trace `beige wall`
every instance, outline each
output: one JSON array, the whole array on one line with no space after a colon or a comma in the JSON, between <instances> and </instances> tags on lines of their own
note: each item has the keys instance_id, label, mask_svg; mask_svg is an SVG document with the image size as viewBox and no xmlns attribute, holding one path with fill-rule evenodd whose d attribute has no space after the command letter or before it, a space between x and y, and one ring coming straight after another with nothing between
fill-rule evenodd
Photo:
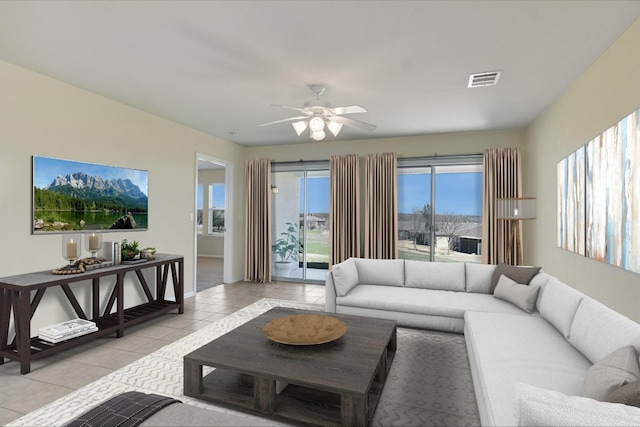
<instances>
[{"instance_id":1,"label":"beige wall","mask_svg":"<svg viewBox=\"0 0 640 427\"><path fill-rule=\"evenodd\" d=\"M2 245L0 260L0 277L61 267L65 262L61 255L61 235L31 235L31 156L36 155L149 170L149 231L109 233L104 240L120 241L124 238L137 240L144 246L155 246L159 252L185 255L185 286L187 293L193 290L195 235L194 221L189 218L195 211L196 151L235 163L235 184L243 188L244 176L244 148L41 75L0 61L0 227L0 241ZM59 303L60 296L53 291L47 293L34 320L33 328L68 319L64 312L68 303ZM237 219L233 234L243 242L243 198L239 196L235 210ZM242 277L242 247L236 247L234 276Z\"/></svg>"},{"instance_id":2,"label":"beige wall","mask_svg":"<svg viewBox=\"0 0 640 427\"><path fill-rule=\"evenodd\" d=\"M568 284L587 294L636 321L640 321L640 275L560 249L556 245L556 163L633 111L640 107L640 20L638 20L527 129L527 144L523 156L526 175L524 180L526 194L538 197L538 219L525 223L525 261L530 264L539 265Z\"/></svg>"},{"instance_id":3,"label":"beige wall","mask_svg":"<svg viewBox=\"0 0 640 427\"><path fill-rule=\"evenodd\" d=\"M505 131L467 132L458 133L427 135L411 137L371 139L345 142L325 141L287 145L247 148L247 158L257 158L266 157L278 162L291 161L329 160L330 156L334 154L359 154L363 165L363 156L369 153L396 152L399 158L408 157L418 157L438 155L481 154L485 148L512 147L523 147L525 139L524 130L509 130Z\"/></svg>"}]
</instances>

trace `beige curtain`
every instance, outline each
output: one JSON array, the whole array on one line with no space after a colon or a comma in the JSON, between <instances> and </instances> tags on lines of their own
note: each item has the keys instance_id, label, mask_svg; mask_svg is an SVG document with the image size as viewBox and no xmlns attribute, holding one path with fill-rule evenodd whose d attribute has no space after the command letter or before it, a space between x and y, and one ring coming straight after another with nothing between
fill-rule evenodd
<instances>
[{"instance_id":1,"label":"beige curtain","mask_svg":"<svg viewBox=\"0 0 640 427\"><path fill-rule=\"evenodd\" d=\"M365 171L366 178L365 207L365 257L379 259L397 259L398 252L397 237L398 231L397 198L397 157L395 153L378 153L367 155Z\"/></svg>"},{"instance_id":2,"label":"beige curtain","mask_svg":"<svg viewBox=\"0 0 640 427\"><path fill-rule=\"evenodd\" d=\"M359 167L358 155L333 155L330 159L330 188L329 233L329 266L337 264L351 257L360 257L360 225L359 180Z\"/></svg>"},{"instance_id":3,"label":"beige curtain","mask_svg":"<svg viewBox=\"0 0 640 427\"><path fill-rule=\"evenodd\" d=\"M504 263L514 260L518 264L518 254L522 254L522 230L520 229L512 248L511 254L506 253L511 233L511 222L507 220L496 220L497 211L496 200L500 198L509 198L522 197L522 170L521 153L519 148L506 148L504 149L490 149L485 151L483 155L483 212L482 219L483 223L482 230L482 262L491 264ZM517 221L516 227L522 227L521 221Z\"/></svg>"},{"instance_id":4,"label":"beige curtain","mask_svg":"<svg viewBox=\"0 0 640 427\"><path fill-rule=\"evenodd\" d=\"M262 282L271 282L271 176L271 164L269 159L250 159L246 161L245 169L246 191L246 213L245 236L246 240L245 253L245 281Z\"/></svg>"}]
</instances>

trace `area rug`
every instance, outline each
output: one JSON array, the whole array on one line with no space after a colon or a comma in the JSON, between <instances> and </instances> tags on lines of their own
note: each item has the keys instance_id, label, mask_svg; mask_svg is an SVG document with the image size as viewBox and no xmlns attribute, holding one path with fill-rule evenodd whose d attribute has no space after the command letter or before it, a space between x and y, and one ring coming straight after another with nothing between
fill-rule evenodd
<instances>
[{"instance_id":1,"label":"area rug","mask_svg":"<svg viewBox=\"0 0 640 427\"><path fill-rule=\"evenodd\" d=\"M446 425L451 426L480 425L464 338L462 335L398 327L397 338L397 351L372 422L373 426L415 426ZM12 422L8 426L56 426L63 425L99 403L120 393L128 391L139 391L164 395L178 399L186 404L247 418L246 425L252 425L253 416L188 397L183 395L183 356L251 319L277 306L322 311L324 306L285 300L263 299L152 353L104 377ZM225 424L216 424L215 413L212 413L211 426ZM206 375L212 368L205 368Z\"/></svg>"}]
</instances>

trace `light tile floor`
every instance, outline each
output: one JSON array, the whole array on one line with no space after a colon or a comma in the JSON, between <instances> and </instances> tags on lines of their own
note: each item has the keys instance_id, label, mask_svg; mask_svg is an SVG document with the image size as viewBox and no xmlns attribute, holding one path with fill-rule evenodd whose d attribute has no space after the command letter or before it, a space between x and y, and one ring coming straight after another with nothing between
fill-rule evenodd
<instances>
[{"instance_id":1,"label":"light tile floor","mask_svg":"<svg viewBox=\"0 0 640 427\"><path fill-rule=\"evenodd\" d=\"M198 292L195 297L185 299L185 313L181 315L171 313L126 329L123 338L103 337L32 363L31 374L20 375L18 362L6 361L0 368L0 425L6 424L150 353L263 298L274 298L324 304L324 285L283 282L260 284L240 282L232 284L221 285Z\"/></svg>"}]
</instances>

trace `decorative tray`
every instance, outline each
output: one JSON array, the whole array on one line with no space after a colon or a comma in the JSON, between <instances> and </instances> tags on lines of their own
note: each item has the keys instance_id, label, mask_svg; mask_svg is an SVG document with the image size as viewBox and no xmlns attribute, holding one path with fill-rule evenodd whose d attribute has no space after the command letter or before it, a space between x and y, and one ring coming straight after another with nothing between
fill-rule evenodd
<instances>
[{"instance_id":1,"label":"decorative tray","mask_svg":"<svg viewBox=\"0 0 640 427\"><path fill-rule=\"evenodd\" d=\"M348 329L345 323L338 319L327 315L313 314L300 314L287 316L274 319L267 323L263 328L263 333L271 340L279 343L291 345L314 345L326 343L336 340L344 335Z\"/></svg>"}]
</instances>

